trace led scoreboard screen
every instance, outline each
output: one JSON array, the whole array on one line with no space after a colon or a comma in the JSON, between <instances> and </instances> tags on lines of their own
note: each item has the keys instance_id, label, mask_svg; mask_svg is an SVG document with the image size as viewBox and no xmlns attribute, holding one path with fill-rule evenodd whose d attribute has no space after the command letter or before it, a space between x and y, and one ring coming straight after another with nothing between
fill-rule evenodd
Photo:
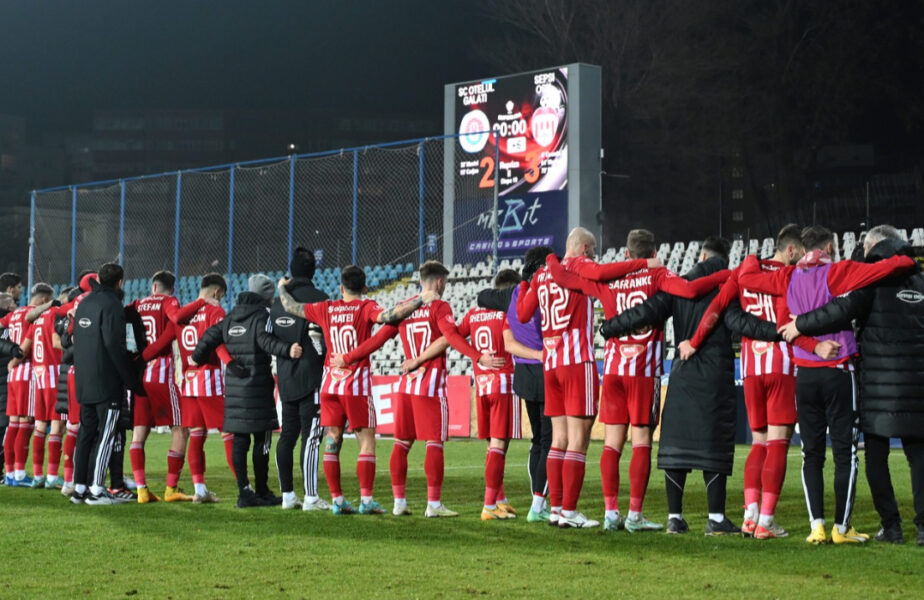
<instances>
[{"instance_id":1,"label":"led scoreboard screen","mask_svg":"<svg viewBox=\"0 0 924 600\"><path fill-rule=\"evenodd\" d=\"M455 173L461 189L498 189L499 256L522 256L527 248L537 245L549 245L562 250L567 220L568 150L568 68L562 67L553 69L455 85L455 117L458 131ZM493 241L490 229L493 204L459 197L455 205L456 223L474 222L472 226L456 235L455 256L475 259L491 252Z\"/></svg>"}]
</instances>

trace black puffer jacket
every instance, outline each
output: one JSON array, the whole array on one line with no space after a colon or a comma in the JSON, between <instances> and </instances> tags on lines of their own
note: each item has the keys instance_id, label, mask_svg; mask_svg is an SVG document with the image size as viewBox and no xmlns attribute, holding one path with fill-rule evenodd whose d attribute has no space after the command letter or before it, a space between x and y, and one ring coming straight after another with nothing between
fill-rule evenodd
<instances>
[{"instance_id":1,"label":"black puffer jacket","mask_svg":"<svg viewBox=\"0 0 924 600\"><path fill-rule=\"evenodd\" d=\"M62 345L61 374L58 380L56 395L55 411L63 415L68 413L68 375L70 368L73 364L73 349L72 336L68 333L70 326L71 318L66 316L55 318L55 330L58 335Z\"/></svg>"},{"instance_id":2,"label":"black puffer jacket","mask_svg":"<svg viewBox=\"0 0 924 600\"><path fill-rule=\"evenodd\" d=\"M8 330L4 330L0 336L0 379L0 410L0 427L6 427L9 423L9 418L6 413L7 403L7 386L5 382L8 374L8 363L10 358L20 354L19 346L7 339L9 335ZM0 319L10 311L0 310Z\"/></svg>"},{"instance_id":3,"label":"black puffer jacket","mask_svg":"<svg viewBox=\"0 0 924 600\"><path fill-rule=\"evenodd\" d=\"M287 356L277 359L278 384L281 402L294 402L313 397L315 391L321 386L325 353L323 337L319 328L305 319L294 317L286 312L277 296L271 308L272 331L279 339L289 343L298 343L305 349L300 359L292 359ZM311 280L304 278L294 278L286 289L298 303L315 303L329 299L327 294L315 288ZM309 333L312 328L316 330L315 339L319 340L320 349L315 346Z\"/></svg>"},{"instance_id":4,"label":"black puffer jacket","mask_svg":"<svg viewBox=\"0 0 924 600\"><path fill-rule=\"evenodd\" d=\"M233 368L228 368L225 375L225 406L223 431L231 433L255 433L276 429L278 425L273 395L274 383L271 367L271 355L281 356L288 355L291 344L284 343L266 330L270 309L259 295L249 292L239 294L237 304L221 322L208 329L200 339L192 356L193 361L202 364L220 344L224 343L233 359L246 369L246 375L235 374Z\"/></svg>"},{"instance_id":5,"label":"black puffer jacket","mask_svg":"<svg viewBox=\"0 0 924 600\"><path fill-rule=\"evenodd\" d=\"M924 275L918 267L910 274L888 279L850 293L797 318L796 327L805 335L816 335L850 328L850 320L856 319L858 331L861 401L861 427L864 433L888 437L924 437ZM883 240L874 246L866 257L866 262L875 262L896 255L913 255L912 247L900 240Z\"/></svg>"},{"instance_id":6,"label":"black puffer jacket","mask_svg":"<svg viewBox=\"0 0 924 600\"><path fill-rule=\"evenodd\" d=\"M673 359L662 418L657 467L664 469L692 469L731 474L734 456L734 441L737 411L734 384L734 355L732 350L730 329L754 339L778 340L778 335L773 324L743 312L735 301L723 314L723 322L717 326L690 360ZM646 326L659 325L672 315L676 341L690 339L713 298L719 292L715 290L695 300L687 300L661 293L605 322L601 330L606 338L620 336ZM727 261L714 257L698 264L683 277L689 280L694 280L727 268Z\"/></svg>"},{"instance_id":7,"label":"black puffer jacket","mask_svg":"<svg viewBox=\"0 0 924 600\"><path fill-rule=\"evenodd\" d=\"M82 405L105 403L120 405L125 398L124 389L134 389L139 381L129 361L126 344L126 323L120 290L98 284L80 303L76 312L73 338L76 393L78 402Z\"/></svg>"}]
</instances>

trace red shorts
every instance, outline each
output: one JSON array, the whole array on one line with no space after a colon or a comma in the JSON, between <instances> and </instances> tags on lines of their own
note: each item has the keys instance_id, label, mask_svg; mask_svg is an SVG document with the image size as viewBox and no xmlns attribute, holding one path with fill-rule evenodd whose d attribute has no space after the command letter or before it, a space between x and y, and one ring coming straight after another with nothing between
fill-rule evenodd
<instances>
[{"instance_id":1,"label":"red shorts","mask_svg":"<svg viewBox=\"0 0 924 600\"><path fill-rule=\"evenodd\" d=\"M600 422L609 425L657 426L659 417L660 397L660 377L604 375L600 403Z\"/></svg>"},{"instance_id":2,"label":"red shorts","mask_svg":"<svg viewBox=\"0 0 924 600\"><path fill-rule=\"evenodd\" d=\"M448 440L448 403L446 397L439 397L419 396L400 393L394 395L394 435L396 439L409 440L444 441Z\"/></svg>"},{"instance_id":3,"label":"red shorts","mask_svg":"<svg viewBox=\"0 0 924 600\"><path fill-rule=\"evenodd\" d=\"M563 416L582 417L596 417L599 394L599 380L595 363L586 362L575 365L561 366L544 371L545 397L545 415L551 417Z\"/></svg>"},{"instance_id":4,"label":"red shorts","mask_svg":"<svg viewBox=\"0 0 924 600\"><path fill-rule=\"evenodd\" d=\"M492 394L477 397L477 426L479 439L521 439L521 402L518 396L511 394Z\"/></svg>"},{"instance_id":5,"label":"red shorts","mask_svg":"<svg viewBox=\"0 0 924 600\"><path fill-rule=\"evenodd\" d=\"M223 429L224 405L224 396L207 396L199 397L181 396L180 400L181 412L181 426L190 428Z\"/></svg>"},{"instance_id":6,"label":"red shorts","mask_svg":"<svg viewBox=\"0 0 924 600\"><path fill-rule=\"evenodd\" d=\"M46 422L57 420L61 420L61 415L54 410L57 399L57 388L53 388L35 389L35 410L34 415L36 420Z\"/></svg>"},{"instance_id":7,"label":"red shorts","mask_svg":"<svg viewBox=\"0 0 924 600\"><path fill-rule=\"evenodd\" d=\"M68 406L67 423L74 425L80 425L80 407L76 397L74 368L72 366L69 370L67 377L68 397Z\"/></svg>"},{"instance_id":8,"label":"red shorts","mask_svg":"<svg viewBox=\"0 0 924 600\"><path fill-rule=\"evenodd\" d=\"M134 408L134 426L150 427L165 426L180 426L182 422L178 389L171 380L163 383L153 382L146 382L144 386L145 396L138 395L134 396L135 403Z\"/></svg>"},{"instance_id":9,"label":"red shorts","mask_svg":"<svg viewBox=\"0 0 924 600\"><path fill-rule=\"evenodd\" d=\"M376 427L376 416L372 396L339 395L327 394L320 394L321 418L320 425L326 427L344 427L348 421L352 430Z\"/></svg>"},{"instance_id":10,"label":"red shorts","mask_svg":"<svg viewBox=\"0 0 924 600\"><path fill-rule=\"evenodd\" d=\"M35 390L34 383L30 380L25 381L8 381L7 415L13 417L34 417L35 413L34 398Z\"/></svg>"},{"instance_id":11,"label":"red shorts","mask_svg":"<svg viewBox=\"0 0 924 600\"><path fill-rule=\"evenodd\" d=\"M745 402L748 416L749 425L752 431L765 429L769 425L794 425L797 421L797 416L795 400L796 377L790 375L774 374L746 377L743 381Z\"/></svg>"}]
</instances>

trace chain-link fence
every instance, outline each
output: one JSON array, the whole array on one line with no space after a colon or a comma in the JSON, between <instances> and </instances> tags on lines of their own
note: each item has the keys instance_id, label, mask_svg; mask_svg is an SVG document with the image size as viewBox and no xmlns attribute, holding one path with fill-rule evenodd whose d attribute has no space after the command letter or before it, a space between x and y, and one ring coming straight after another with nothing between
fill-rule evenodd
<instances>
[{"instance_id":1,"label":"chain-link fence","mask_svg":"<svg viewBox=\"0 0 924 600\"><path fill-rule=\"evenodd\" d=\"M256 272L283 273L294 248L302 245L315 253L321 273L315 280L336 296L339 268L352 263L365 268L370 289L407 277L425 259L450 259L452 250L443 243L449 234L457 247L475 244L485 257L496 256L497 236L495 166L497 140L489 133L490 142L474 153L457 142L455 135L257 161L35 191L32 197L33 232L28 282L43 281L56 285L73 284L81 272L111 261L122 263L128 280L139 281L128 290L139 294L147 286L141 283L159 269L171 269L182 279L193 279L212 271L228 275L233 294L245 275ZM178 292L194 288L187 282Z\"/></svg>"}]
</instances>

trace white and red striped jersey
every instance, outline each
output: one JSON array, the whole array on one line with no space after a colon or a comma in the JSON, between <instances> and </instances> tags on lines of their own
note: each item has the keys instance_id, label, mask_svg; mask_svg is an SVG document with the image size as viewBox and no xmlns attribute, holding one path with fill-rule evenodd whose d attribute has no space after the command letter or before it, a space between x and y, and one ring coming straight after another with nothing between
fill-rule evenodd
<instances>
[{"instance_id":1,"label":"white and red striped jersey","mask_svg":"<svg viewBox=\"0 0 924 600\"><path fill-rule=\"evenodd\" d=\"M437 300L419 308L401 323L398 328L406 358L413 359L423 353L429 345L443 335L440 321L447 320L455 331L455 324L450 304L441 300ZM428 361L415 370L401 376L398 389L400 393L419 396L442 398L447 396L446 380L447 376L446 353L444 352Z\"/></svg>"},{"instance_id":2,"label":"white and red striped jersey","mask_svg":"<svg viewBox=\"0 0 924 600\"><path fill-rule=\"evenodd\" d=\"M653 328L645 333L628 335L607 340L604 347L604 375L656 377L663 375L662 353L663 337L663 328ZM643 302L664 288L664 279L678 277L664 268L652 269L645 268L605 284L608 294L604 293L599 296L603 305L605 318L610 318Z\"/></svg>"},{"instance_id":3,"label":"white and red striped jersey","mask_svg":"<svg viewBox=\"0 0 924 600\"><path fill-rule=\"evenodd\" d=\"M8 330L8 339L13 342L21 346L25 339L31 338L33 325L25 320L25 315L35 307L30 305L23 307L19 307L6 315L0 320L0 326ZM16 382L31 381L32 375L30 360L26 360L8 373L8 382Z\"/></svg>"},{"instance_id":4,"label":"white and red striped jersey","mask_svg":"<svg viewBox=\"0 0 924 600\"><path fill-rule=\"evenodd\" d=\"M530 306L537 304L540 311L544 350L544 367L548 369L594 361L593 334L593 322L594 316L591 298L580 292L562 288L554 280L547 266L543 266L535 274L526 293L521 290L518 305ZM573 270L583 262L594 263L590 259L583 257L564 258L561 263L566 270Z\"/></svg>"},{"instance_id":5,"label":"white and red striped jersey","mask_svg":"<svg viewBox=\"0 0 924 600\"><path fill-rule=\"evenodd\" d=\"M321 392L339 396L368 396L372 394L370 358L366 357L357 363L344 368L331 368L330 359L333 354L346 354L371 337L373 328L379 316L384 310L376 301L369 299L324 301L305 305L305 318L321 327L328 350L326 357Z\"/></svg>"},{"instance_id":6,"label":"white and red striped jersey","mask_svg":"<svg viewBox=\"0 0 924 600\"><path fill-rule=\"evenodd\" d=\"M54 312L49 310L40 315L32 325L32 369L33 379L38 389L50 389L56 387L59 372L59 368L63 352L54 348L53 344L54 324L55 319Z\"/></svg>"},{"instance_id":7,"label":"white and red striped jersey","mask_svg":"<svg viewBox=\"0 0 924 600\"><path fill-rule=\"evenodd\" d=\"M139 313L143 325L147 342L150 345L163 335L170 325L170 314L174 313L180 309L179 302L176 297L162 294L153 294L140 300L136 300L129 305ZM144 378L145 382L165 383L173 375L173 362L172 345L168 345L161 354L148 362Z\"/></svg>"},{"instance_id":8,"label":"white and red striped jersey","mask_svg":"<svg viewBox=\"0 0 924 600\"><path fill-rule=\"evenodd\" d=\"M183 395L187 397L207 397L220 396L224 395L223 372L220 360L214 353L210 356L206 364L195 366L190 365L191 358L201 335L210 327L220 322L227 313L219 306L204 303L181 329L178 338L178 344L183 372Z\"/></svg>"},{"instance_id":9,"label":"white and red striped jersey","mask_svg":"<svg viewBox=\"0 0 924 600\"><path fill-rule=\"evenodd\" d=\"M459 333L464 337L470 337L473 347L481 353L490 353L505 360L504 366L499 369L483 369L477 361L473 361L473 370L478 396L485 396L495 394L512 394L514 366L511 355L505 350L503 334L505 329L509 329L505 312L475 307L466 313L458 327Z\"/></svg>"}]
</instances>

